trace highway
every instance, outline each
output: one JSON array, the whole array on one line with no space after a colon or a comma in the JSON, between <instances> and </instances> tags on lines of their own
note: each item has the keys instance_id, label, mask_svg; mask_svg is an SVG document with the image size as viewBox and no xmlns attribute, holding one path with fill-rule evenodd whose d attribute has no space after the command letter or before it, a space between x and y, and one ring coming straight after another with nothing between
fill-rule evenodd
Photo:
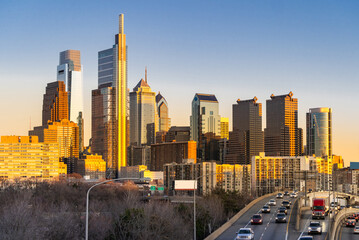
<instances>
[{"instance_id":1,"label":"highway","mask_svg":"<svg viewBox=\"0 0 359 240\"><path fill-rule=\"evenodd\" d=\"M353 227L347 227L343 224L339 230L337 231L339 231L338 235L338 239L349 240L355 239L358 240L359 238L359 234L355 234L353 233L354 229ZM357 221L356 225L358 226L359 224Z\"/></svg>"},{"instance_id":2,"label":"highway","mask_svg":"<svg viewBox=\"0 0 359 240\"><path fill-rule=\"evenodd\" d=\"M256 204L244 214L229 228L216 239L223 240L234 239L238 230L243 227L250 227L254 231L256 240L288 240L292 239L296 240L301 232L294 232L295 223L296 209L297 208L293 208L293 204L296 200L296 198L292 199L286 196L284 199L278 199L272 196L262 200ZM271 213L262 213L263 219L263 225L251 225L250 221L253 214L259 213L261 208L272 198L276 200L278 206L271 206ZM292 201L292 205L290 209L288 209L287 220L287 223L275 223L275 219L277 211L280 206L282 201L289 199Z\"/></svg>"},{"instance_id":3,"label":"highway","mask_svg":"<svg viewBox=\"0 0 359 240\"><path fill-rule=\"evenodd\" d=\"M308 227L311 221L317 221L321 223L322 227L322 234L313 235L313 239L320 240L324 240L328 239L327 232L328 234L328 229L329 219L328 215L324 220L319 220L317 219L313 220L311 216L312 216L312 212L311 210L307 210L302 213L300 223L300 235L297 237L308 235Z\"/></svg>"}]
</instances>

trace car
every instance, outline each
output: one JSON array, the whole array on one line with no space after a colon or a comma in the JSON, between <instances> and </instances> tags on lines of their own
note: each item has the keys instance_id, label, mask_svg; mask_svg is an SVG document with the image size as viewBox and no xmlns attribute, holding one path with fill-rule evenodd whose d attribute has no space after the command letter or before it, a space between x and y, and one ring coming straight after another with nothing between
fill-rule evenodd
<instances>
[{"instance_id":1,"label":"car","mask_svg":"<svg viewBox=\"0 0 359 240\"><path fill-rule=\"evenodd\" d=\"M283 194L282 193L278 193L276 197L279 198L283 198Z\"/></svg>"},{"instance_id":2,"label":"car","mask_svg":"<svg viewBox=\"0 0 359 240\"><path fill-rule=\"evenodd\" d=\"M358 222L359 220L359 213L355 213L354 212L353 217L355 217L356 222Z\"/></svg>"},{"instance_id":3,"label":"car","mask_svg":"<svg viewBox=\"0 0 359 240\"><path fill-rule=\"evenodd\" d=\"M271 199L268 203L269 206L276 206L276 200L275 199Z\"/></svg>"},{"instance_id":4,"label":"car","mask_svg":"<svg viewBox=\"0 0 359 240\"><path fill-rule=\"evenodd\" d=\"M289 192L287 191L285 191L284 194L284 196L289 196Z\"/></svg>"},{"instance_id":5,"label":"car","mask_svg":"<svg viewBox=\"0 0 359 240\"><path fill-rule=\"evenodd\" d=\"M282 213L287 214L287 208L285 207L281 207L278 209L278 213Z\"/></svg>"},{"instance_id":6,"label":"car","mask_svg":"<svg viewBox=\"0 0 359 240\"><path fill-rule=\"evenodd\" d=\"M354 229L354 234L359 234L359 226L355 226Z\"/></svg>"},{"instance_id":7,"label":"car","mask_svg":"<svg viewBox=\"0 0 359 240\"><path fill-rule=\"evenodd\" d=\"M261 224L263 223L263 219L261 214L255 214L252 216L251 223L252 225L257 224Z\"/></svg>"},{"instance_id":8,"label":"car","mask_svg":"<svg viewBox=\"0 0 359 240\"><path fill-rule=\"evenodd\" d=\"M313 240L313 237L311 236L303 236L299 238L297 239L299 240Z\"/></svg>"},{"instance_id":9,"label":"car","mask_svg":"<svg viewBox=\"0 0 359 240\"><path fill-rule=\"evenodd\" d=\"M236 232L237 236L236 236L235 240L244 239L249 239L253 240L254 238L254 233L252 229L250 228L240 228L238 232Z\"/></svg>"},{"instance_id":10,"label":"car","mask_svg":"<svg viewBox=\"0 0 359 240\"><path fill-rule=\"evenodd\" d=\"M261 210L262 213L270 213L271 211L270 207L268 205L264 205L262 209Z\"/></svg>"},{"instance_id":11,"label":"car","mask_svg":"<svg viewBox=\"0 0 359 240\"><path fill-rule=\"evenodd\" d=\"M322 234L322 228L320 222L310 222L308 229L308 233L311 234L315 233Z\"/></svg>"},{"instance_id":12,"label":"car","mask_svg":"<svg viewBox=\"0 0 359 240\"><path fill-rule=\"evenodd\" d=\"M286 207L288 210L290 207L290 202L286 200L284 202L283 200L281 206Z\"/></svg>"},{"instance_id":13,"label":"car","mask_svg":"<svg viewBox=\"0 0 359 240\"><path fill-rule=\"evenodd\" d=\"M310 189L309 188L308 193L310 193L314 190Z\"/></svg>"},{"instance_id":14,"label":"car","mask_svg":"<svg viewBox=\"0 0 359 240\"><path fill-rule=\"evenodd\" d=\"M356 226L356 222L355 219L347 219L346 224L347 227L355 227Z\"/></svg>"},{"instance_id":15,"label":"car","mask_svg":"<svg viewBox=\"0 0 359 240\"><path fill-rule=\"evenodd\" d=\"M296 198L297 196L297 194L295 193L291 193L290 196L292 198Z\"/></svg>"},{"instance_id":16,"label":"car","mask_svg":"<svg viewBox=\"0 0 359 240\"><path fill-rule=\"evenodd\" d=\"M285 223L286 221L286 214L282 213L277 213L275 221L278 223L283 222Z\"/></svg>"}]
</instances>

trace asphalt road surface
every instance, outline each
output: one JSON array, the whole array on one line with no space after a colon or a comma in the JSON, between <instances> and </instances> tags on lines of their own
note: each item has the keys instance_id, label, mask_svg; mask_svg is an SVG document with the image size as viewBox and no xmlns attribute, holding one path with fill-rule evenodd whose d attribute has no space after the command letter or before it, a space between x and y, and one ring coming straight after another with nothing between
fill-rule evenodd
<instances>
[{"instance_id":1,"label":"asphalt road surface","mask_svg":"<svg viewBox=\"0 0 359 240\"><path fill-rule=\"evenodd\" d=\"M293 206L297 198L291 199L287 196L282 199L278 199L273 196L262 200L256 204L251 208L244 214L229 228L216 239L221 240L235 239L237 231L241 228L246 227L250 227L254 231L256 240L280 240L297 239L301 232L294 231L295 224L296 210ZM260 213L260 209L271 199L275 199L277 204L276 206L271 206L271 213L262 213L263 219L263 225L251 225L250 221L253 214ZM291 209L288 209L287 219L287 223L276 223L275 219L277 211L280 206L282 201L290 199L292 202Z\"/></svg>"},{"instance_id":2,"label":"asphalt road surface","mask_svg":"<svg viewBox=\"0 0 359 240\"><path fill-rule=\"evenodd\" d=\"M345 225L341 225L343 226L339 229L338 239L346 240L350 240L354 239L359 240L359 234L355 234L353 233L354 229L353 227L346 227ZM359 224L357 221L356 225L358 226Z\"/></svg>"}]
</instances>

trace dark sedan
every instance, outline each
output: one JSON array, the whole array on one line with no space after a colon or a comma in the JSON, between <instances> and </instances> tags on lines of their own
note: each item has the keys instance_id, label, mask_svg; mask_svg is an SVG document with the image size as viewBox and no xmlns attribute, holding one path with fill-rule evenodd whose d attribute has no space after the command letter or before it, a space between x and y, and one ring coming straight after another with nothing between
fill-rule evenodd
<instances>
[{"instance_id":1,"label":"dark sedan","mask_svg":"<svg viewBox=\"0 0 359 240\"><path fill-rule=\"evenodd\" d=\"M254 214L251 220L251 223L252 225L257 224L261 224L263 223L263 219L261 214Z\"/></svg>"},{"instance_id":2,"label":"dark sedan","mask_svg":"<svg viewBox=\"0 0 359 240\"><path fill-rule=\"evenodd\" d=\"M285 224L286 220L286 215L283 213L278 213L276 217L276 222L279 223L284 222Z\"/></svg>"}]
</instances>

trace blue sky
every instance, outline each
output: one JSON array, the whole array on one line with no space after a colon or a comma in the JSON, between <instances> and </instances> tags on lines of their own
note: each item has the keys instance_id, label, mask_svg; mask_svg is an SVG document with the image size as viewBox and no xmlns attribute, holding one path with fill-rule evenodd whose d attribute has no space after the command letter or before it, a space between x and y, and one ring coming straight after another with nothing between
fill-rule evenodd
<instances>
[{"instance_id":1,"label":"blue sky","mask_svg":"<svg viewBox=\"0 0 359 240\"><path fill-rule=\"evenodd\" d=\"M30 126L41 125L42 96L47 83L56 80L56 68L58 64L59 52L68 49L77 49L81 51L82 63L84 67L86 140L90 137L91 107L91 90L97 88L97 52L113 46L114 36L118 30L118 14L124 13L128 47L128 85L131 90L144 74L144 67L148 66L148 81L153 90L161 93L168 101L173 125L188 125L192 98L196 92L215 94L220 102L220 114L231 119L231 106L238 99L248 99L256 96L263 105L263 126L265 126L265 101L273 93L279 95L293 91L295 97L299 99L299 126L305 129L305 114L311 107L333 107L334 154L343 155L346 161L359 161L359 111L357 93L359 89L359 28L359 1L254 1L66 1L60 1L3 1L0 10L0 78L1 82L0 95L0 135L12 134L26 135Z\"/></svg>"}]
</instances>

